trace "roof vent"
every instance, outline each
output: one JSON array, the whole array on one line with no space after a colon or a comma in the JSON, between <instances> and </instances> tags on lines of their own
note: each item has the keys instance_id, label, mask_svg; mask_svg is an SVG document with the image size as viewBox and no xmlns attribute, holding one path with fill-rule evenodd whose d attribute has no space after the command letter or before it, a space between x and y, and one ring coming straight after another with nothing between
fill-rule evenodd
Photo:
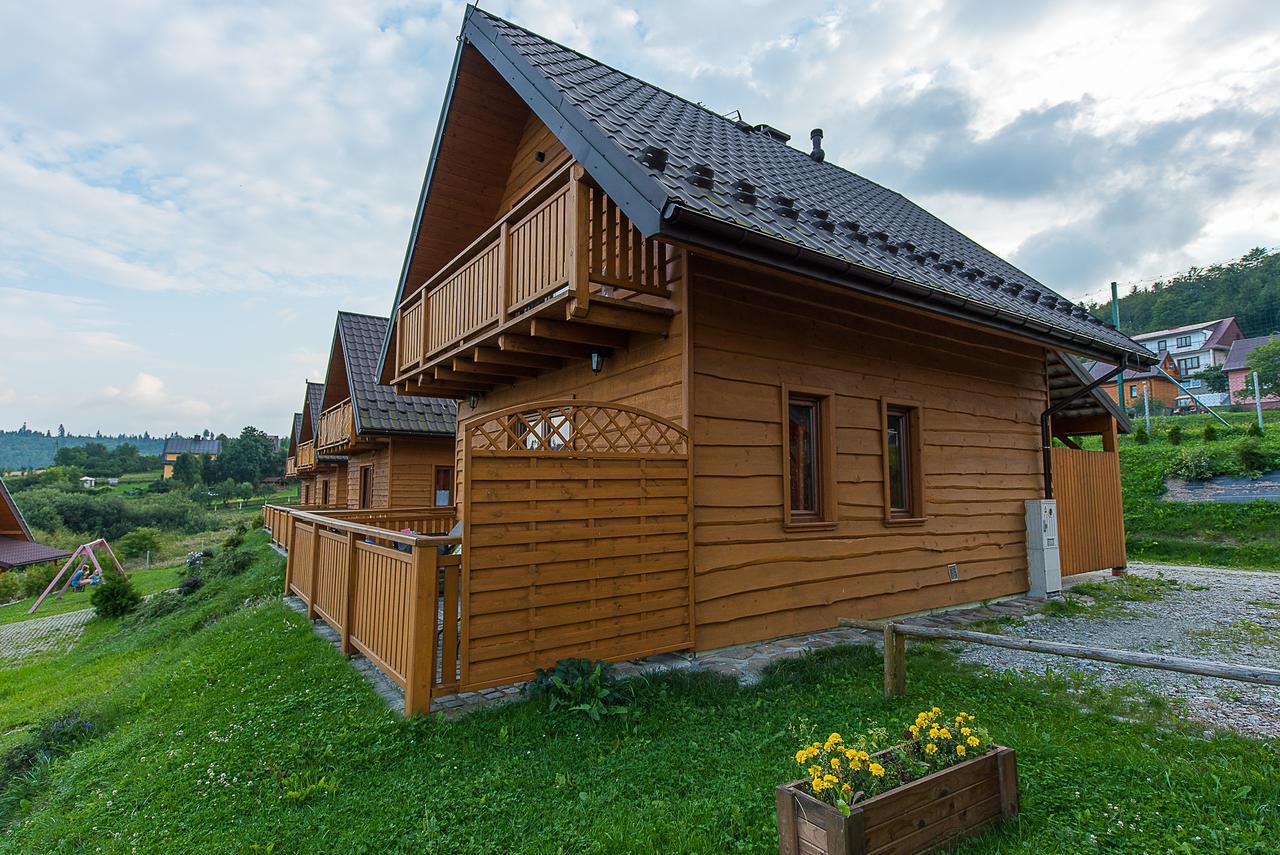
<instances>
[{"instance_id":1,"label":"roof vent","mask_svg":"<svg viewBox=\"0 0 1280 855\"><path fill-rule=\"evenodd\" d=\"M794 208L794 199L781 195L775 195L772 200L776 206L775 211L782 216L794 219L798 219L798 211Z\"/></svg>"},{"instance_id":2,"label":"roof vent","mask_svg":"<svg viewBox=\"0 0 1280 855\"><path fill-rule=\"evenodd\" d=\"M810 135L812 145L812 149L809 155L811 159L817 162L823 162L825 158L825 151L821 148L821 143L824 135L823 130L819 128L812 129Z\"/></svg>"},{"instance_id":3,"label":"roof vent","mask_svg":"<svg viewBox=\"0 0 1280 855\"><path fill-rule=\"evenodd\" d=\"M668 156L668 152L663 148L651 145L647 145L642 151L641 158L641 162L646 166L657 171L662 172L666 167Z\"/></svg>"},{"instance_id":4,"label":"roof vent","mask_svg":"<svg viewBox=\"0 0 1280 855\"><path fill-rule=\"evenodd\" d=\"M745 179L741 179L734 184L735 189L734 198L741 202L748 204L755 204L758 200L755 185Z\"/></svg>"},{"instance_id":5,"label":"roof vent","mask_svg":"<svg viewBox=\"0 0 1280 855\"><path fill-rule=\"evenodd\" d=\"M791 137L782 131L767 124L762 123L754 126L754 130L758 133L766 135L773 139L782 143L788 142Z\"/></svg>"},{"instance_id":6,"label":"roof vent","mask_svg":"<svg viewBox=\"0 0 1280 855\"><path fill-rule=\"evenodd\" d=\"M709 164L696 164L692 168L693 177L689 180L693 185L705 188L709 188L713 186L714 182L714 170Z\"/></svg>"}]
</instances>

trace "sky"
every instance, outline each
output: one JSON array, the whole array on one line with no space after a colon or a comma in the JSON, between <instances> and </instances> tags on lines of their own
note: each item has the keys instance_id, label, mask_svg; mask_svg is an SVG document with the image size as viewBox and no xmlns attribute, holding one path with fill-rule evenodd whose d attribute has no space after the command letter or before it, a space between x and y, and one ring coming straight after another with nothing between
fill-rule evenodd
<instances>
[{"instance_id":1,"label":"sky","mask_svg":"<svg viewBox=\"0 0 1280 855\"><path fill-rule=\"evenodd\" d=\"M246 424L284 434L302 402L304 379L323 380L336 310L389 314L464 12L462 3L305 0L295 3L62 0L0 5L0 427L94 432L236 432ZM1067 297L1100 299L1110 281L1137 282L1236 257L1254 247L1280 244L1280 2L879 0L861 3L617 0L485 1L484 8L715 110L782 128L807 150L809 128L823 127L828 159L897 190Z\"/></svg>"}]
</instances>

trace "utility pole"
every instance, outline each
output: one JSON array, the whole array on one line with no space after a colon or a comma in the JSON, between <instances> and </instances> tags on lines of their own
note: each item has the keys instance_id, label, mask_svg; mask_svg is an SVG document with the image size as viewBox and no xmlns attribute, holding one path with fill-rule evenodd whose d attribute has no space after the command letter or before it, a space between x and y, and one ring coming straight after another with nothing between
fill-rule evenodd
<instances>
[{"instance_id":1,"label":"utility pole","mask_svg":"<svg viewBox=\"0 0 1280 855\"><path fill-rule=\"evenodd\" d=\"M1148 392L1149 390L1150 380L1143 383L1143 397L1145 420L1147 434L1151 435L1150 415L1149 396Z\"/></svg>"},{"instance_id":2,"label":"utility pole","mask_svg":"<svg viewBox=\"0 0 1280 855\"><path fill-rule=\"evenodd\" d=\"M1252 375L1255 397L1255 404L1259 431L1263 430L1263 418L1259 374L1255 371Z\"/></svg>"},{"instance_id":3,"label":"utility pole","mask_svg":"<svg viewBox=\"0 0 1280 855\"><path fill-rule=\"evenodd\" d=\"M1119 325L1118 285L1114 280L1111 284L1112 304L1111 302L1112 316L1112 327L1118 331ZM1117 396L1117 400L1121 407L1122 411L1126 411L1124 392L1124 375L1123 370L1116 376Z\"/></svg>"}]
</instances>

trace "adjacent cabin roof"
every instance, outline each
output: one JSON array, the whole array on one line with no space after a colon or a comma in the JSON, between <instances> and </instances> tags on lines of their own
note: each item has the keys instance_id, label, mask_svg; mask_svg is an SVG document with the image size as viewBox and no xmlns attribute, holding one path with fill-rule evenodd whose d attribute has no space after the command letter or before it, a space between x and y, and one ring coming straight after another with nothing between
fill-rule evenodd
<instances>
[{"instance_id":1,"label":"adjacent cabin roof","mask_svg":"<svg viewBox=\"0 0 1280 855\"><path fill-rule=\"evenodd\" d=\"M785 136L768 128L730 119L474 7L469 7L395 303L420 282L408 283L419 230L441 227L422 221L428 195L464 51L473 45L647 237L657 234L841 284L874 295L1032 338L1074 352L1141 365L1154 359L1149 351L895 192L850 171L787 145ZM381 351L384 369L391 337L388 333Z\"/></svg>"},{"instance_id":2,"label":"adjacent cabin roof","mask_svg":"<svg viewBox=\"0 0 1280 855\"><path fill-rule=\"evenodd\" d=\"M167 455L174 454L219 455L222 450L222 441L215 439L203 439L176 437L166 439L162 454Z\"/></svg>"},{"instance_id":3,"label":"adjacent cabin roof","mask_svg":"<svg viewBox=\"0 0 1280 855\"><path fill-rule=\"evenodd\" d=\"M303 416L301 412L297 412L293 414L292 428L290 434L287 452L287 456L292 457L296 455L298 445L302 427Z\"/></svg>"},{"instance_id":4,"label":"adjacent cabin roof","mask_svg":"<svg viewBox=\"0 0 1280 855\"><path fill-rule=\"evenodd\" d=\"M318 427L323 406L324 390L324 384L307 381L303 405L302 420L298 434L298 442L303 443L314 439Z\"/></svg>"},{"instance_id":5,"label":"adjacent cabin roof","mask_svg":"<svg viewBox=\"0 0 1280 855\"><path fill-rule=\"evenodd\" d=\"M1109 366L1100 375L1095 375L1077 358L1067 353L1057 352L1050 356L1048 366L1050 397L1051 404L1056 404L1088 385L1115 366ZM1089 394L1075 400L1060 413L1065 416L1110 416L1116 420L1118 432L1128 434L1131 430L1131 423L1122 407L1101 388L1094 388Z\"/></svg>"},{"instance_id":6,"label":"adjacent cabin roof","mask_svg":"<svg viewBox=\"0 0 1280 855\"><path fill-rule=\"evenodd\" d=\"M1225 362L1223 366L1224 371L1234 371L1246 369L1246 359L1253 350L1271 341L1280 340L1280 332L1274 332L1266 336L1244 339L1238 339L1232 342Z\"/></svg>"},{"instance_id":7,"label":"adjacent cabin roof","mask_svg":"<svg viewBox=\"0 0 1280 855\"><path fill-rule=\"evenodd\" d=\"M1157 371L1156 364L1139 369L1127 369L1124 373L1124 380L1169 380ZM1094 380L1104 376L1115 368L1114 364L1094 361L1083 363ZM1159 366L1166 373L1176 378L1181 379L1180 373L1175 362L1169 353L1165 352Z\"/></svg>"},{"instance_id":8,"label":"adjacent cabin roof","mask_svg":"<svg viewBox=\"0 0 1280 855\"><path fill-rule=\"evenodd\" d=\"M9 569L68 557L70 552L36 543L21 513L1 479L0 482L0 569Z\"/></svg>"},{"instance_id":9,"label":"adjacent cabin roof","mask_svg":"<svg viewBox=\"0 0 1280 855\"><path fill-rule=\"evenodd\" d=\"M1204 346L1205 348L1226 350L1230 345L1233 330L1238 338L1241 335L1235 316L1134 335L1133 340L1144 343L1166 338L1171 338L1199 331L1209 330L1210 334Z\"/></svg>"},{"instance_id":10,"label":"adjacent cabin roof","mask_svg":"<svg viewBox=\"0 0 1280 855\"><path fill-rule=\"evenodd\" d=\"M378 365L381 345L387 332L388 318L339 311L335 334L335 347L340 345L357 434L426 434L454 436L456 426L456 401L430 397L397 395L393 387L378 382Z\"/></svg>"}]
</instances>

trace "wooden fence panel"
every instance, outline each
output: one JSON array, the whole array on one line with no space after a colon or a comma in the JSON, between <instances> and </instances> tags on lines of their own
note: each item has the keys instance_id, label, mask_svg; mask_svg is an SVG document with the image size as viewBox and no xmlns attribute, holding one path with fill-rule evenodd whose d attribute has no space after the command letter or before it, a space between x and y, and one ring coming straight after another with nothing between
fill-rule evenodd
<instances>
[{"instance_id":1,"label":"wooden fence panel","mask_svg":"<svg viewBox=\"0 0 1280 855\"><path fill-rule=\"evenodd\" d=\"M1058 506L1059 546L1061 571L1064 576L1104 569L1125 567L1127 563L1122 497L1118 453L1089 451L1055 447L1051 451L1054 493Z\"/></svg>"},{"instance_id":2,"label":"wooden fence panel","mask_svg":"<svg viewBox=\"0 0 1280 855\"><path fill-rule=\"evenodd\" d=\"M316 613L338 632L342 632L345 608L348 554L348 544L346 536L321 529L315 542L319 549L319 558L315 574L316 588L314 595Z\"/></svg>"},{"instance_id":3,"label":"wooden fence panel","mask_svg":"<svg viewBox=\"0 0 1280 855\"><path fill-rule=\"evenodd\" d=\"M306 601L310 602L310 571L315 525L304 521L293 520L290 547L287 562L287 574L289 591Z\"/></svg>"},{"instance_id":4,"label":"wooden fence panel","mask_svg":"<svg viewBox=\"0 0 1280 855\"><path fill-rule=\"evenodd\" d=\"M351 644L383 670L394 681L402 687L406 685L410 671L410 654L413 643L410 609L410 593L413 588L413 554L360 541L355 545L357 558L351 613Z\"/></svg>"}]
</instances>

